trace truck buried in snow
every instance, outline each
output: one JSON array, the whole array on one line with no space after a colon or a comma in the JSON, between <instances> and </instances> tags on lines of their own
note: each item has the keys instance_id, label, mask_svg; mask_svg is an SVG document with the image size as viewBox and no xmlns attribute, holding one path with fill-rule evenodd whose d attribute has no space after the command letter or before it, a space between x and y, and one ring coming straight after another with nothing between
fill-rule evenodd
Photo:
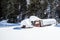
<instances>
[{"instance_id":1,"label":"truck buried in snow","mask_svg":"<svg viewBox=\"0 0 60 40\"><path fill-rule=\"evenodd\" d=\"M25 28L36 27L42 27L47 26L56 25L57 23L58 22L54 19L41 19L35 16L30 16L30 18L22 20L20 24L22 24L20 26L21 28Z\"/></svg>"}]
</instances>

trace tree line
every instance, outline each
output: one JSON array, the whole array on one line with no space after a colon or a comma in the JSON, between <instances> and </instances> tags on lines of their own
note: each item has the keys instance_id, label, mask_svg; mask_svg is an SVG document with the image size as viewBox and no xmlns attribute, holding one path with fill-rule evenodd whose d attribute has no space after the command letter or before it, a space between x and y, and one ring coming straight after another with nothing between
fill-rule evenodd
<instances>
[{"instance_id":1,"label":"tree line","mask_svg":"<svg viewBox=\"0 0 60 40\"><path fill-rule=\"evenodd\" d=\"M50 2L50 4L55 0L30 0L30 4L27 5L27 0L1 0L0 3L0 17L1 21L3 19L9 19L8 23L9 22L13 21L16 22L17 22L17 16L19 16L20 20L18 21L24 20L22 19L28 18L32 15L38 16L40 18L47 18L47 14L44 14L45 10L46 10L48 5L49 5Z\"/></svg>"}]
</instances>

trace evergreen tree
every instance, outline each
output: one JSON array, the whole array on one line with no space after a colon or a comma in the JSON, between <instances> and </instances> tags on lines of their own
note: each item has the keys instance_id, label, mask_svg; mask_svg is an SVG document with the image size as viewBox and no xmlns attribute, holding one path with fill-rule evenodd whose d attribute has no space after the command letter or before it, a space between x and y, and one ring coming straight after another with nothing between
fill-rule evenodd
<instances>
[{"instance_id":1,"label":"evergreen tree","mask_svg":"<svg viewBox=\"0 0 60 40\"><path fill-rule=\"evenodd\" d=\"M51 5L51 10L50 10L52 14L51 14L53 16L54 14L53 13L54 13L53 8L56 7L54 6L54 3L53 3L55 0L30 0L30 4L28 5L28 8L27 8L27 1L26 0L2 0L0 1L0 10L1 12L0 13L1 14L0 17L3 17L4 19L8 19L11 20L13 18L13 20L17 19L17 17L18 15L21 15L20 17L22 21L24 18L27 17L27 16L30 17L31 15L34 15L40 17L40 18L45 18L46 15L44 13L47 8L47 7L50 4ZM22 15L21 14L22 14ZM22 16L22 17L21 17Z\"/></svg>"}]
</instances>

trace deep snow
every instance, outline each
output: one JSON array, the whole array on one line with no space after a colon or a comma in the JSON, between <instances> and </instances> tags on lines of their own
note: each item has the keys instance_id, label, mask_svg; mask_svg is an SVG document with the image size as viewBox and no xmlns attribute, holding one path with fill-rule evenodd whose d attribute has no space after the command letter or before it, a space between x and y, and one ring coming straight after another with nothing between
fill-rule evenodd
<instances>
[{"instance_id":1,"label":"deep snow","mask_svg":"<svg viewBox=\"0 0 60 40\"><path fill-rule=\"evenodd\" d=\"M7 23L7 20L4 20L0 21L0 27L6 27L11 26L9 27L14 26L19 26L21 24L19 23Z\"/></svg>"},{"instance_id":2,"label":"deep snow","mask_svg":"<svg viewBox=\"0 0 60 40\"><path fill-rule=\"evenodd\" d=\"M7 23L8 20L4 20L0 21L0 27L9 27L13 26L20 27L24 25L26 25L28 27L33 27L31 21L40 20L42 21L42 25L51 24L55 24L56 26L57 21L54 19L41 19L35 16L31 16L30 18L25 19L20 22L22 23ZM59 27L59 24L58 25Z\"/></svg>"},{"instance_id":3,"label":"deep snow","mask_svg":"<svg viewBox=\"0 0 60 40\"><path fill-rule=\"evenodd\" d=\"M16 24L10 23L5 22L8 20L4 20L0 22L0 26L1 24L0 29L0 40L60 40L60 24L54 25L54 24L50 26L40 27L35 27L26 29L22 28L20 28L18 29L20 30L16 29L13 28L20 27L20 23ZM3 26L5 27L2 27ZM7 26L7 27L6 28L6 26Z\"/></svg>"}]
</instances>

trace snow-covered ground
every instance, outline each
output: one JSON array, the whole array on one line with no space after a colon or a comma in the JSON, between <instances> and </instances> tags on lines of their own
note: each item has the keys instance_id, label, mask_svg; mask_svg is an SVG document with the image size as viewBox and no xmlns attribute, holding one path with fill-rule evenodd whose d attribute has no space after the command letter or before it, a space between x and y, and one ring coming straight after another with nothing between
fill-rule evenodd
<instances>
[{"instance_id":1,"label":"snow-covered ground","mask_svg":"<svg viewBox=\"0 0 60 40\"><path fill-rule=\"evenodd\" d=\"M19 26L21 24L19 23L7 23L7 20L4 20L0 21L0 27L6 27L11 26L9 27L14 26Z\"/></svg>"},{"instance_id":2,"label":"snow-covered ground","mask_svg":"<svg viewBox=\"0 0 60 40\"><path fill-rule=\"evenodd\" d=\"M28 29L22 29L16 30L18 29L12 29L15 27L8 27L0 28L0 40L60 40L60 27L48 26L44 27L36 27Z\"/></svg>"},{"instance_id":3,"label":"snow-covered ground","mask_svg":"<svg viewBox=\"0 0 60 40\"><path fill-rule=\"evenodd\" d=\"M54 25L56 24L50 25L52 26L39 27L27 28L28 29L24 28L26 29L22 28L13 29L20 26L19 22L18 24L8 23L7 24L7 20L4 20L0 22L0 26L1 24L0 29L0 40L60 40L60 24ZM3 26L4 26L4 27L3 28Z\"/></svg>"},{"instance_id":4,"label":"snow-covered ground","mask_svg":"<svg viewBox=\"0 0 60 40\"><path fill-rule=\"evenodd\" d=\"M0 30L0 40L60 40L60 26L59 28L60 24L56 25L58 26L51 25L53 26L40 27L36 27L25 29L15 29L14 30L15 26L9 27L1 27ZM17 26L16 25L16 27L17 27Z\"/></svg>"}]
</instances>

